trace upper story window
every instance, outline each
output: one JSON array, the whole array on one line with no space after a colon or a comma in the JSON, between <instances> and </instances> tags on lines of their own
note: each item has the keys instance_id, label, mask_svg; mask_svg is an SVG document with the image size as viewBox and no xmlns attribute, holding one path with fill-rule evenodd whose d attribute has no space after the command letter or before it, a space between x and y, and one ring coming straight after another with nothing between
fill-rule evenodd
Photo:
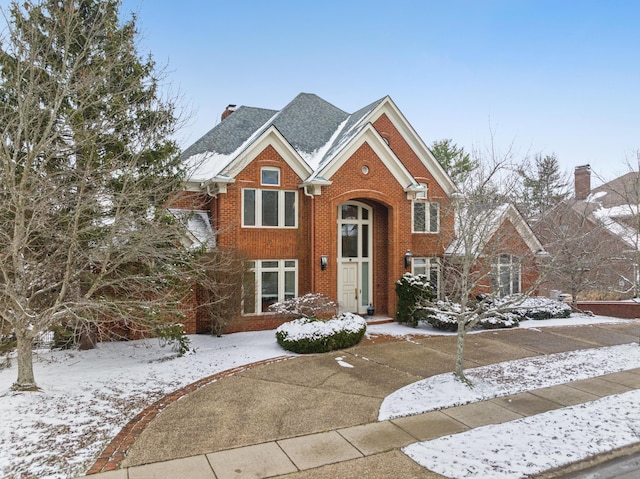
<instances>
[{"instance_id":1,"label":"upper story window","mask_svg":"<svg viewBox=\"0 0 640 479\"><path fill-rule=\"evenodd\" d=\"M440 207L439 203L426 201L423 199L417 199L412 202L412 231L415 233L439 233L440 217Z\"/></svg>"},{"instance_id":2,"label":"upper story window","mask_svg":"<svg viewBox=\"0 0 640 479\"><path fill-rule=\"evenodd\" d=\"M276 167L262 167L261 170L261 184L271 186L280 186L280 169Z\"/></svg>"},{"instance_id":3,"label":"upper story window","mask_svg":"<svg viewBox=\"0 0 640 479\"><path fill-rule=\"evenodd\" d=\"M495 294L502 297L521 293L521 266L520 259L515 256L507 254L500 254L498 257L494 258L492 266L492 287Z\"/></svg>"},{"instance_id":4,"label":"upper story window","mask_svg":"<svg viewBox=\"0 0 640 479\"><path fill-rule=\"evenodd\" d=\"M242 223L243 227L272 227L297 228L297 191L246 188L242 190Z\"/></svg>"}]
</instances>

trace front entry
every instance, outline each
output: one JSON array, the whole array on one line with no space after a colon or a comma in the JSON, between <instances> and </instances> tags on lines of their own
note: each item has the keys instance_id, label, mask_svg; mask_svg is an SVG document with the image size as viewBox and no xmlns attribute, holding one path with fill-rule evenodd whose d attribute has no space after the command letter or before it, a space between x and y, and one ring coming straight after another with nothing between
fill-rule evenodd
<instances>
[{"instance_id":1,"label":"front entry","mask_svg":"<svg viewBox=\"0 0 640 479\"><path fill-rule=\"evenodd\" d=\"M372 254L372 209L365 204L353 201L349 201L338 206L338 294L340 310L344 312L352 312L360 314L366 314L367 308L372 301Z\"/></svg>"}]
</instances>

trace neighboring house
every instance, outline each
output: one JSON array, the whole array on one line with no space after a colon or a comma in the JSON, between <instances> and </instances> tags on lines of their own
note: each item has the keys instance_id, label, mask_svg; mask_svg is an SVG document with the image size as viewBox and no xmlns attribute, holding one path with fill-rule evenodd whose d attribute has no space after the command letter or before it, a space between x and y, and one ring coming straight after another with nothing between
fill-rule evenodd
<instances>
[{"instance_id":1,"label":"neighboring house","mask_svg":"<svg viewBox=\"0 0 640 479\"><path fill-rule=\"evenodd\" d=\"M249 258L250 273L245 277L243 307L229 331L271 329L283 320L267 310L275 302L312 292L324 294L338 302L341 310L365 314L371 305L378 314L394 317L396 308L395 282L404 272L427 273L440 288L441 262L445 250L453 239L453 218L450 198L457 188L390 97L384 97L350 115L315 95L302 93L279 111L258 108L229 106L223 115L221 122L186 150L183 155L187 163L196 166L184 193L172 207L174 214L180 215L191 209L197 210L198 230L194 235L204 237L219 248L234 248ZM186 320L188 333L201 329ZM215 231L215 239L208 238L208 231ZM211 229L200 222L211 221Z\"/></svg>"},{"instance_id":2,"label":"neighboring house","mask_svg":"<svg viewBox=\"0 0 640 479\"><path fill-rule=\"evenodd\" d=\"M554 265L545 284L545 290L559 290L570 294L576 299L625 299L638 295L639 225L638 209L640 190L640 175L636 172L631 172L591 190L591 170L589 165L575 167L575 187L574 198L562 202L537 221L534 228L548 250L554 257Z\"/></svg>"},{"instance_id":3,"label":"neighboring house","mask_svg":"<svg viewBox=\"0 0 640 479\"><path fill-rule=\"evenodd\" d=\"M473 208L474 211L463 210L455 212L456 234L454 239L445 251L444 264L446 291L458 297L470 291L472 296L487 293L505 296L523 293L536 293L539 262L548 256L541 243L517 209L511 204L502 204L492 208Z\"/></svg>"}]
</instances>

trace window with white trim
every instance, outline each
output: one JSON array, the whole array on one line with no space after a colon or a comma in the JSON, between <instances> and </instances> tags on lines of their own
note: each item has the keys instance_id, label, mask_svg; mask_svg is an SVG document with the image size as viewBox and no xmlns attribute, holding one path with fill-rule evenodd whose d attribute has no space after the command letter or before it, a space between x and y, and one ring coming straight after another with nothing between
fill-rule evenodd
<instances>
[{"instance_id":1,"label":"window with white trim","mask_svg":"<svg viewBox=\"0 0 640 479\"><path fill-rule=\"evenodd\" d=\"M440 207L439 203L417 199L412 202L412 232L417 233L439 233L440 213Z\"/></svg>"},{"instance_id":2,"label":"window with white trim","mask_svg":"<svg viewBox=\"0 0 640 479\"><path fill-rule=\"evenodd\" d=\"M249 268L245 274L243 285L243 314L266 313L270 305L276 302L297 297L297 260L257 260L249 262Z\"/></svg>"},{"instance_id":3,"label":"window with white trim","mask_svg":"<svg viewBox=\"0 0 640 479\"><path fill-rule=\"evenodd\" d=\"M493 290L496 295L502 297L521 293L521 263L518 257L508 254L501 254L493 259L491 281Z\"/></svg>"},{"instance_id":4,"label":"window with white trim","mask_svg":"<svg viewBox=\"0 0 640 479\"><path fill-rule=\"evenodd\" d=\"M436 292L436 297L440 297L441 271L440 262L438 258L434 257L414 257L412 260L412 274L416 275L421 274L425 275L428 277L431 284L434 288Z\"/></svg>"},{"instance_id":5,"label":"window with white trim","mask_svg":"<svg viewBox=\"0 0 640 479\"><path fill-rule=\"evenodd\" d=\"M280 168L274 167L261 167L261 185L280 186Z\"/></svg>"},{"instance_id":6,"label":"window with white trim","mask_svg":"<svg viewBox=\"0 0 640 479\"><path fill-rule=\"evenodd\" d=\"M297 228L297 201L298 191L292 191L269 189L256 189L246 188L242 190L242 223L243 227L272 227Z\"/></svg>"}]
</instances>

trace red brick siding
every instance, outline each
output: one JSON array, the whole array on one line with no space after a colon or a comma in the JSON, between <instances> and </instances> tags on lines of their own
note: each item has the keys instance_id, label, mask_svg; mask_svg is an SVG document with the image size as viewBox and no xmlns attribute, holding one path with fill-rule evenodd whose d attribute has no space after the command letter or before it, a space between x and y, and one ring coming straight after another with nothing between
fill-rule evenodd
<instances>
[{"instance_id":1,"label":"red brick siding","mask_svg":"<svg viewBox=\"0 0 640 479\"><path fill-rule=\"evenodd\" d=\"M597 315L610 316L620 318L640 318L640 303L632 302L602 301L578 301L577 308L583 311L590 311Z\"/></svg>"},{"instance_id":2,"label":"red brick siding","mask_svg":"<svg viewBox=\"0 0 640 479\"><path fill-rule=\"evenodd\" d=\"M486 251L490 252L490 258L494 258L500 254L508 254L516 256L521 260L521 292L528 291L535 286L539 274L534 255L526 243L517 231L511 221L507 219L503 223L498 232L486 247ZM473 292L474 295L491 292L490 276L486 273L484 279ZM491 267L491 264L484 264L485 272L488 273ZM484 266L478 265L478 269Z\"/></svg>"},{"instance_id":3,"label":"red brick siding","mask_svg":"<svg viewBox=\"0 0 640 479\"><path fill-rule=\"evenodd\" d=\"M333 298L337 297L337 269L336 264L338 252L337 241L338 237L337 226L338 206L345 201L354 200L363 202L373 207L373 295L372 299L378 313L394 314L396 302L394 284L404 271L402 261L406 250L411 247L410 220L411 203L407 199L403 188L366 142L349 158L331 178L332 184L324 188L322 195L316 198L316 238L317 246L330 255L330 268L320 274L320 278L316 285L317 289ZM368 166L368 174L363 174L362 166Z\"/></svg>"}]
</instances>

